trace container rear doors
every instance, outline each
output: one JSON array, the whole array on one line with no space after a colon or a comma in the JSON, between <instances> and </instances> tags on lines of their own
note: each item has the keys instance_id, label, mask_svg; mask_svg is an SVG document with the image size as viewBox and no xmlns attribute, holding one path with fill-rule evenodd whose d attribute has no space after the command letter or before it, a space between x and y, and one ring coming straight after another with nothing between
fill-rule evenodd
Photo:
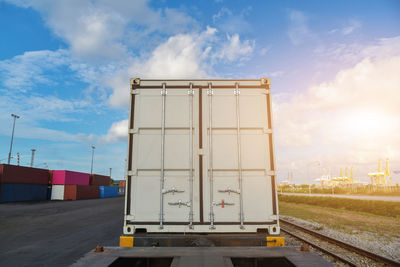
<instances>
[{"instance_id":1,"label":"container rear doors","mask_svg":"<svg viewBox=\"0 0 400 267\"><path fill-rule=\"evenodd\" d=\"M251 231L273 225L275 230L279 230L276 219L277 209L275 189L269 90L267 80L226 80L210 81L204 80L182 81L133 80L129 137L128 168L124 233L133 233L134 228L145 228L151 232L163 231L176 232L190 231L197 232L230 232Z\"/></svg>"}]
</instances>

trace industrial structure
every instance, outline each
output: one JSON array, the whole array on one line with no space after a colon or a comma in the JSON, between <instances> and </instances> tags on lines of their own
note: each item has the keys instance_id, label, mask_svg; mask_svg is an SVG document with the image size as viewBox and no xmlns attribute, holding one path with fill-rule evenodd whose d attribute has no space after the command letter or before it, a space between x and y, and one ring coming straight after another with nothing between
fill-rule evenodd
<instances>
[{"instance_id":1,"label":"industrial structure","mask_svg":"<svg viewBox=\"0 0 400 267\"><path fill-rule=\"evenodd\" d=\"M386 161L386 165L384 171L382 171L381 164L381 160L379 160L378 166L378 170L375 172L368 173L368 177L372 178L371 179L371 184L374 185L391 185L392 183L391 176L389 168L389 160L387 157Z\"/></svg>"},{"instance_id":2,"label":"industrial structure","mask_svg":"<svg viewBox=\"0 0 400 267\"><path fill-rule=\"evenodd\" d=\"M314 180L316 182L320 183L320 188L329 187L341 187L359 185L366 185L369 183L356 180L354 177L353 167L350 168L350 174L348 173L349 167L345 167L343 175L343 168L340 168L339 175L335 177L332 177L329 169L329 172ZM370 185L377 186L393 186L395 185L392 180L391 173L389 166L389 158L386 158L386 165L384 169L382 169L381 159L378 162L378 167L377 171L368 173L368 177L370 178ZM292 173L288 173L288 179L284 180L278 187L285 186L294 186ZM393 173L397 173L396 171Z\"/></svg>"}]
</instances>

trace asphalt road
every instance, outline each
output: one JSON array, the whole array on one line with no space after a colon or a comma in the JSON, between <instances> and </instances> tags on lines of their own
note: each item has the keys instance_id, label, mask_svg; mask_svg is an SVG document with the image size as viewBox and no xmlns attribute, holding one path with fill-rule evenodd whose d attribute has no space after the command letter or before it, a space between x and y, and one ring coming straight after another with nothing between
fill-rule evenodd
<instances>
[{"instance_id":1,"label":"asphalt road","mask_svg":"<svg viewBox=\"0 0 400 267\"><path fill-rule=\"evenodd\" d=\"M123 196L114 198L70 201L56 201L34 202L10 203L0 204L0 266L68 266L99 244L107 246L119 246L119 237L122 233L124 200Z\"/></svg>"},{"instance_id":2,"label":"asphalt road","mask_svg":"<svg viewBox=\"0 0 400 267\"><path fill-rule=\"evenodd\" d=\"M338 194L336 195L328 194L315 194L297 193L281 193L284 195L292 195L311 196L319 196L328 197L347 198L355 199L370 200L376 200L391 201L400 202L400 196L375 196L355 195L342 195Z\"/></svg>"}]
</instances>

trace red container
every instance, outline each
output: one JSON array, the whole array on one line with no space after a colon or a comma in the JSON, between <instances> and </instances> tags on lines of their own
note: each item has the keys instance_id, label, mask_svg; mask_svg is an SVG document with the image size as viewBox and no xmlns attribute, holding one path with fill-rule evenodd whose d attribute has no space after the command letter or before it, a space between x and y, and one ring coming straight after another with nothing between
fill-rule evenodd
<instances>
[{"instance_id":1,"label":"red container","mask_svg":"<svg viewBox=\"0 0 400 267\"><path fill-rule=\"evenodd\" d=\"M121 188L125 188L126 184L126 180L120 180L119 183L119 187Z\"/></svg>"},{"instance_id":2,"label":"red container","mask_svg":"<svg viewBox=\"0 0 400 267\"><path fill-rule=\"evenodd\" d=\"M65 185L64 194L64 200L71 200L90 199L99 198L99 188L98 186L84 185Z\"/></svg>"},{"instance_id":3,"label":"red container","mask_svg":"<svg viewBox=\"0 0 400 267\"><path fill-rule=\"evenodd\" d=\"M109 176L97 175L98 174L94 174L90 175L90 185L105 186L110 186L110 184L111 180Z\"/></svg>"},{"instance_id":4,"label":"red container","mask_svg":"<svg viewBox=\"0 0 400 267\"><path fill-rule=\"evenodd\" d=\"M44 169L40 169L28 167L19 166L3 164L0 164L0 183L24 184L43 184L47 185L50 178L49 171Z\"/></svg>"},{"instance_id":5,"label":"red container","mask_svg":"<svg viewBox=\"0 0 400 267\"><path fill-rule=\"evenodd\" d=\"M89 183L90 175L85 173L76 172L63 170L54 170L53 173L52 183L57 185L89 185Z\"/></svg>"}]
</instances>

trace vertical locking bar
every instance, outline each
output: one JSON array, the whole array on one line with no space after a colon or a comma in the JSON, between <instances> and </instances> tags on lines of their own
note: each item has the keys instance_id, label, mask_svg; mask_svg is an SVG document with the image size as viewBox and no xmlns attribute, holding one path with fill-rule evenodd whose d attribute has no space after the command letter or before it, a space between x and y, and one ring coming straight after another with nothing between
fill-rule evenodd
<instances>
[{"instance_id":1,"label":"vertical locking bar","mask_svg":"<svg viewBox=\"0 0 400 267\"><path fill-rule=\"evenodd\" d=\"M240 195L239 193L240 203L240 211L239 215L240 219L240 228L244 230L244 223L243 204L243 200L242 179L242 171L241 150L241 142L240 121L240 103L239 98L240 92L238 83L235 84L236 90L235 88L236 102L236 107L237 127L237 149L238 153L237 156L238 164L239 184L239 189Z\"/></svg>"},{"instance_id":2,"label":"vertical locking bar","mask_svg":"<svg viewBox=\"0 0 400 267\"><path fill-rule=\"evenodd\" d=\"M208 90L209 100L209 171L210 191L210 229L215 229L214 222L213 198L213 154L212 133L212 98L213 92L211 82L207 85L209 86Z\"/></svg>"},{"instance_id":3,"label":"vertical locking bar","mask_svg":"<svg viewBox=\"0 0 400 267\"><path fill-rule=\"evenodd\" d=\"M189 228L193 230L193 100L194 96L193 85L194 84L190 83L190 88L188 93L189 95L190 100L189 115L189 180L190 186L189 184L190 190L190 202L189 223Z\"/></svg>"},{"instance_id":4,"label":"vertical locking bar","mask_svg":"<svg viewBox=\"0 0 400 267\"><path fill-rule=\"evenodd\" d=\"M163 83L162 86L162 93L161 91L162 97L162 111L161 132L161 165L160 186L160 218L159 216L160 229L163 229L164 211L163 207L164 197L163 191L164 187L164 175L165 143L165 115L166 89L166 83Z\"/></svg>"}]
</instances>

